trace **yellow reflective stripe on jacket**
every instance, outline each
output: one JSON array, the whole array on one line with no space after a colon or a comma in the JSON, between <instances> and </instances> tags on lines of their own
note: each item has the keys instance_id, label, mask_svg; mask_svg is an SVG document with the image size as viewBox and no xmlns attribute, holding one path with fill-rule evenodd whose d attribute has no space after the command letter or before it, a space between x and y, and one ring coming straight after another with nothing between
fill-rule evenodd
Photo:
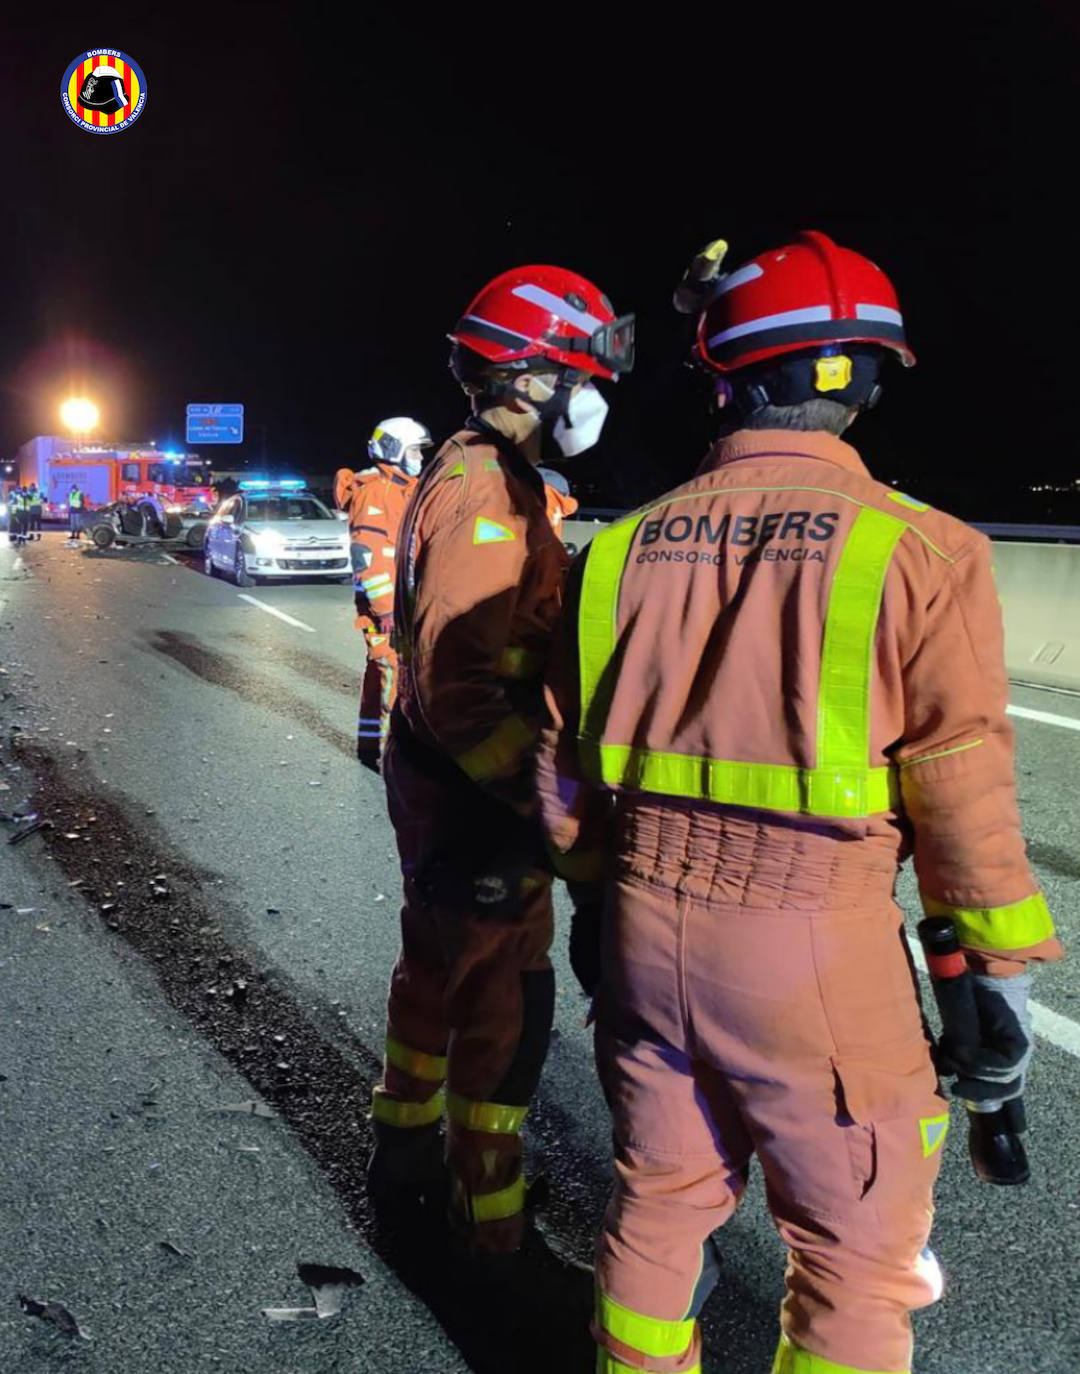
<instances>
[{"instance_id":1,"label":"yellow reflective stripe on jacket","mask_svg":"<svg viewBox=\"0 0 1080 1374\"><path fill-rule=\"evenodd\" d=\"M593 782L626 787L658 794L773 811L790 811L813 816L856 818L889 811L899 804L899 790L895 770L885 767L870 769L803 769L796 766L748 763L646 750L622 745L601 745L592 740L578 740L582 771Z\"/></svg>"},{"instance_id":2,"label":"yellow reflective stripe on jacket","mask_svg":"<svg viewBox=\"0 0 1080 1374\"><path fill-rule=\"evenodd\" d=\"M581 735L598 740L602 737L612 694L616 667L618 603L622 577L633 540L643 517L633 517L613 525L595 537L589 546L582 581L578 614Z\"/></svg>"},{"instance_id":3,"label":"yellow reflective stripe on jacket","mask_svg":"<svg viewBox=\"0 0 1080 1374\"><path fill-rule=\"evenodd\" d=\"M469 1197L468 1205L473 1223L481 1223L502 1220L516 1215L523 1211L526 1198L526 1185L524 1177L519 1175L518 1179L504 1189L488 1194L473 1194Z\"/></svg>"},{"instance_id":4,"label":"yellow reflective stripe on jacket","mask_svg":"<svg viewBox=\"0 0 1080 1374\"><path fill-rule=\"evenodd\" d=\"M503 678L518 680L525 680L539 676L544 668L544 657L535 651L520 647L506 647L500 656L497 666L497 675Z\"/></svg>"},{"instance_id":5,"label":"yellow reflective stripe on jacket","mask_svg":"<svg viewBox=\"0 0 1080 1374\"><path fill-rule=\"evenodd\" d=\"M376 1086L372 1099L372 1120L394 1126L411 1128L427 1125L440 1119L445 1105L444 1093L440 1090L424 1102L403 1101L389 1096L384 1088Z\"/></svg>"},{"instance_id":6,"label":"yellow reflective stripe on jacket","mask_svg":"<svg viewBox=\"0 0 1080 1374\"><path fill-rule=\"evenodd\" d=\"M694 1319L676 1320L664 1320L650 1317L623 1306L598 1289L596 1299L596 1313L600 1328L619 1342L646 1356L659 1359L681 1355L689 1350L694 1338L696 1323Z\"/></svg>"},{"instance_id":7,"label":"yellow reflective stripe on jacket","mask_svg":"<svg viewBox=\"0 0 1080 1374\"><path fill-rule=\"evenodd\" d=\"M510 715L505 718L488 738L456 758L457 765L473 780L480 783L492 780L512 770L512 765L518 763L521 755L535 745L539 731L518 715Z\"/></svg>"},{"instance_id":8,"label":"yellow reflective stripe on jacket","mask_svg":"<svg viewBox=\"0 0 1080 1374\"><path fill-rule=\"evenodd\" d=\"M441 1082L445 1079L447 1070L447 1058L428 1054L410 1047L388 1036L385 1045L386 1062L413 1077L432 1082ZM375 720L374 724L378 726L380 722Z\"/></svg>"},{"instance_id":9,"label":"yellow reflective stripe on jacket","mask_svg":"<svg viewBox=\"0 0 1080 1374\"><path fill-rule=\"evenodd\" d=\"M590 545L583 574L579 615L579 664L581 700L579 750L583 771L591 781L695 799L769 810L789 810L811 815L857 818L893 809L900 798L894 768L869 768L872 654L886 572L898 540L908 527L904 520L862 505L840 555L830 592L820 676L815 768L715 759L602 742L618 667L618 606L621 581L635 534L644 516L639 514L601 533Z\"/></svg>"},{"instance_id":10,"label":"yellow reflective stripe on jacket","mask_svg":"<svg viewBox=\"0 0 1080 1374\"><path fill-rule=\"evenodd\" d=\"M868 1369L836 1363L795 1345L786 1335L782 1335L770 1374L910 1374L910 1369L885 1371Z\"/></svg>"},{"instance_id":11,"label":"yellow reflective stripe on jacket","mask_svg":"<svg viewBox=\"0 0 1080 1374\"><path fill-rule=\"evenodd\" d=\"M450 1093L447 1099L447 1114L451 1122L467 1129L499 1134L518 1134L528 1110L528 1106L514 1106L488 1102L478 1102Z\"/></svg>"},{"instance_id":12,"label":"yellow reflective stripe on jacket","mask_svg":"<svg viewBox=\"0 0 1080 1374\"><path fill-rule=\"evenodd\" d=\"M841 552L830 592L825 628L818 694L816 769L831 767L868 769L870 731L870 684L873 650L886 572L896 544L906 528L904 521L870 508L861 509Z\"/></svg>"},{"instance_id":13,"label":"yellow reflective stripe on jacket","mask_svg":"<svg viewBox=\"0 0 1080 1374\"><path fill-rule=\"evenodd\" d=\"M1043 894L1039 892L1017 902L999 907L958 907L949 905L922 893L921 898L925 913L929 916L947 916L953 920L961 944L976 949L1003 951L1026 948L1038 944L1054 935L1053 921Z\"/></svg>"}]
</instances>

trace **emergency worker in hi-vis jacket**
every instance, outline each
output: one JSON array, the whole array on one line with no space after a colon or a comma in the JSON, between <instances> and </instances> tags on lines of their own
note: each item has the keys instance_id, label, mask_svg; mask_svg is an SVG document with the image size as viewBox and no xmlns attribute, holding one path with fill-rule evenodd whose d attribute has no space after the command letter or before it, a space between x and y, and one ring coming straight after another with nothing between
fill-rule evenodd
<instances>
[{"instance_id":1,"label":"emergency worker in hi-vis jacket","mask_svg":"<svg viewBox=\"0 0 1080 1374\"><path fill-rule=\"evenodd\" d=\"M539 775L547 834L578 882L571 960L597 1007L597 1060L614 1121L617 1181L598 1245L596 1334L601 1374L702 1369L699 1313L716 1277L712 1233L735 1212L755 1153L764 1171L769 1207L790 1255L774 1374L902 1374L911 1368L910 1311L938 1298L942 1276L927 1244L948 1110L931 1057L893 888L899 863L912 855L927 913L951 918L975 983L983 1038L967 1048L961 1093L983 1111L1020 1092L1031 1048L1028 965L1060 956L1050 916L1027 861L1017 810L1000 611L984 535L873 478L842 434L878 397L887 359L914 364L893 285L875 263L813 231L724 275L720 241L698 256L675 299L697 315L696 361L712 376L724 434L690 481L600 533L571 571L547 685L552 721L543 738Z\"/></svg>"}]
</instances>

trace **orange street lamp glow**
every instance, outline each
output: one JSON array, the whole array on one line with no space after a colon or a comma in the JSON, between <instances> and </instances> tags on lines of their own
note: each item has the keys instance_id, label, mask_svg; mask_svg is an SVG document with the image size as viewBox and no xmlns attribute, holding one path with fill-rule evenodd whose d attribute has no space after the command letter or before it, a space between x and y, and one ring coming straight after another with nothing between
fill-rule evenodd
<instances>
[{"instance_id":1,"label":"orange street lamp glow","mask_svg":"<svg viewBox=\"0 0 1080 1374\"><path fill-rule=\"evenodd\" d=\"M84 434L96 427L100 417L98 408L93 402L83 398L70 398L62 403L60 410L60 416L63 423L68 429L77 434Z\"/></svg>"}]
</instances>

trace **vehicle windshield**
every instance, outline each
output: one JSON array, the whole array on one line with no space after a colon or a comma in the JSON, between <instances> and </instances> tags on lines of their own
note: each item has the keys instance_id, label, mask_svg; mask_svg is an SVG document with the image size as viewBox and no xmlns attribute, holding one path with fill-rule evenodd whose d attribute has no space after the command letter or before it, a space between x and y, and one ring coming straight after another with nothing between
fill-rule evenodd
<instances>
[{"instance_id":1,"label":"vehicle windshield","mask_svg":"<svg viewBox=\"0 0 1080 1374\"><path fill-rule=\"evenodd\" d=\"M306 521L311 520L333 520L331 513L317 500L310 496L294 495L282 495L269 497L245 498L245 523Z\"/></svg>"},{"instance_id":2,"label":"vehicle windshield","mask_svg":"<svg viewBox=\"0 0 1080 1374\"><path fill-rule=\"evenodd\" d=\"M210 472L209 467L200 463L174 461L172 462L152 463L147 466L147 481L165 485L187 487L208 487L210 483ZM137 464L125 464L124 480L139 480ZM129 475L128 468L134 469Z\"/></svg>"},{"instance_id":3,"label":"vehicle windshield","mask_svg":"<svg viewBox=\"0 0 1080 1374\"><path fill-rule=\"evenodd\" d=\"M210 468L197 465L185 464L177 466L175 481L176 485L187 487L198 487L205 488L211 485Z\"/></svg>"}]
</instances>

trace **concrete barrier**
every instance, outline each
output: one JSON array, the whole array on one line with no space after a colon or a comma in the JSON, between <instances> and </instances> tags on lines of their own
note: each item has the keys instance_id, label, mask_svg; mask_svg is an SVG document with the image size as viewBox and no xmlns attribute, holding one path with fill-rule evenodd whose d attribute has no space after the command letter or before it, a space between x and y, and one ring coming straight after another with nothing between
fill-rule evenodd
<instances>
[{"instance_id":1,"label":"concrete barrier","mask_svg":"<svg viewBox=\"0 0 1080 1374\"><path fill-rule=\"evenodd\" d=\"M1080 692L1080 544L1024 542L1006 536L1027 531L1026 527L990 526L986 531L1002 537L993 539L995 574L1004 613L1007 667L1011 680ZM580 552L607 520L577 519L564 522L564 541ZM1076 537L1077 530L1046 527L1048 537Z\"/></svg>"},{"instance_id":2,"label":"concrete barrier","mask_svg":"<svg viewBox=\"0 0 1080 1374\"><path fill-rule=\"evenodd\" d=\"M1080 692L1080 546L994 540L994 569L1004 614L1007 667L1011 680Z\"/></svg>"}]
</instances>

